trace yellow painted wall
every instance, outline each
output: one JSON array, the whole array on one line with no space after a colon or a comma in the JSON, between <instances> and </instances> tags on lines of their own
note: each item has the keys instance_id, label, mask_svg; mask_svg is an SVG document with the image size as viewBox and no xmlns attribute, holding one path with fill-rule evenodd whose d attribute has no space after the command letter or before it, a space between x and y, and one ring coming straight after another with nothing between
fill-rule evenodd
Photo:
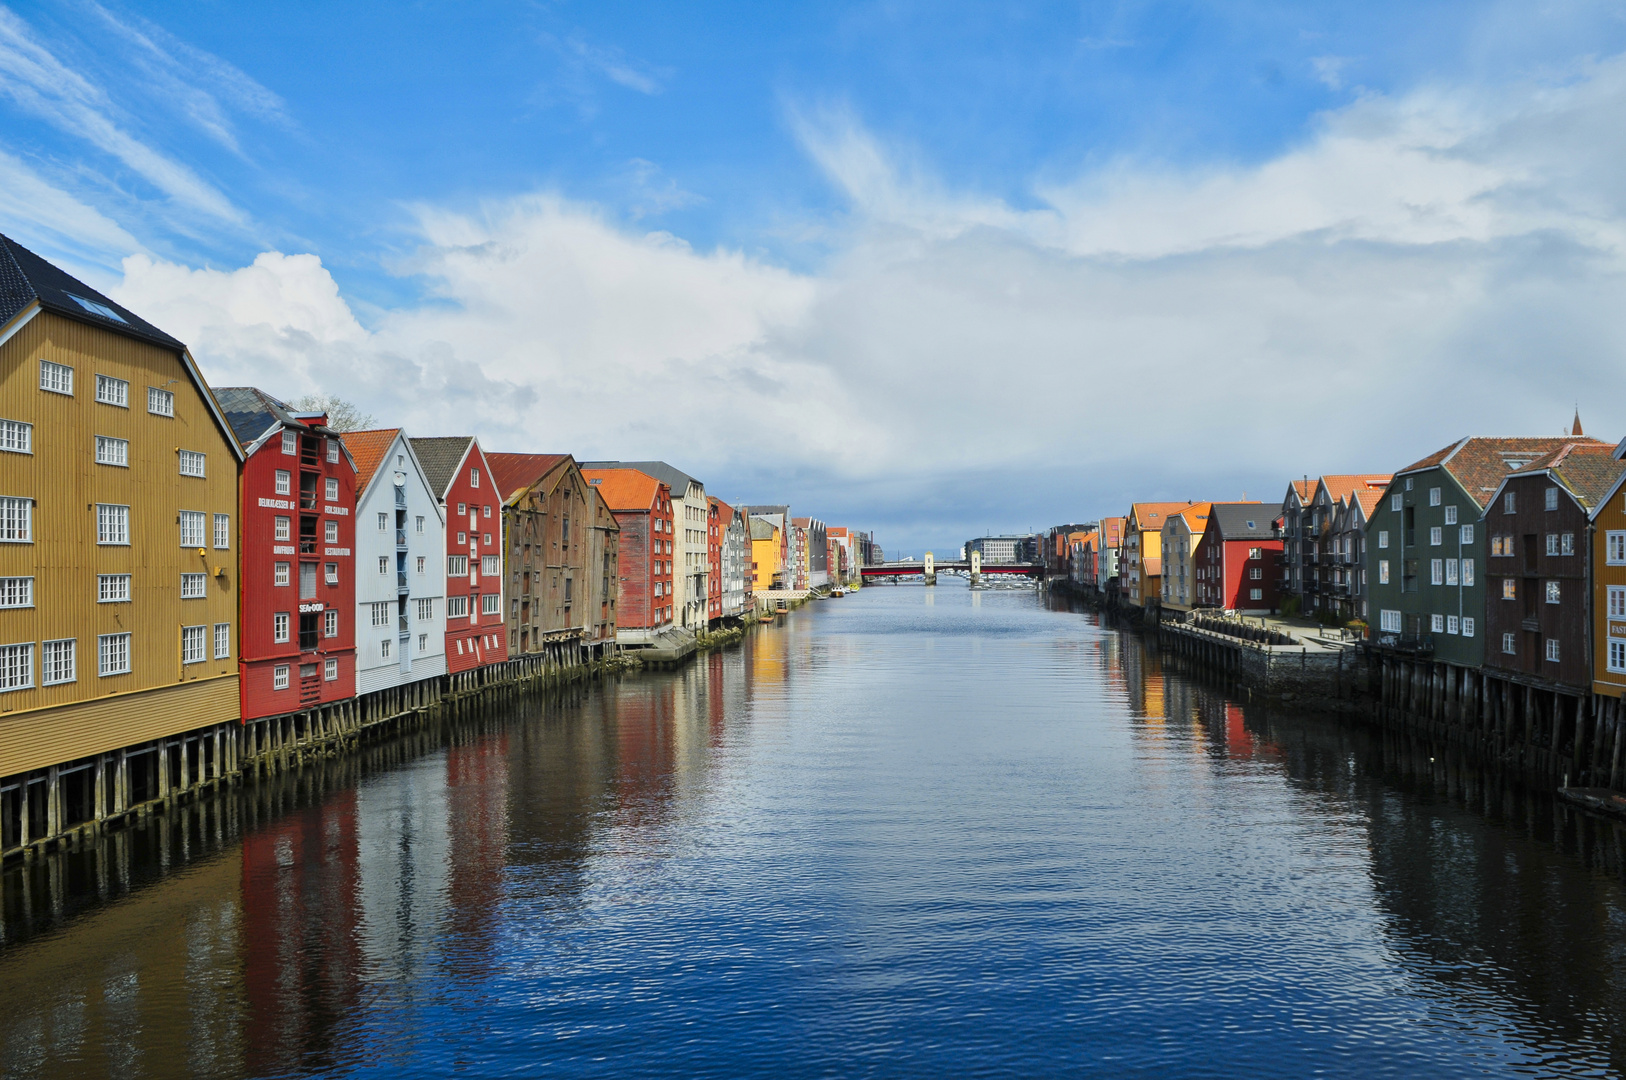
<instances>
[{"instance_id":1,"label":"yellow painted wall","mask_svg":"<svg viewBox=\"0 0 1626 1080\"><path fill-rule=\"evenodd\" d=\"M754 568L753 575L753 591L760 592L772 588L773 577L780 571L779 558L781 547L779 531L775 530L771 539L751 540L751 557Z\"/></svg>"},{"instance_id":2,"label":"yellow painted wall","mask_svg":"<svg viewBox=\"0 0 1626 1080\"><path fill-rule=\"evenodd\" d=\"M1596 693L1616 697L1626 696L1626 673L1608 671L1608 646L1611 635L1626 641L1626 618L1610 618L1608 612L1608 590L1610 586L1626 587L1626 565L1609 565L1607 536L1611 532L1626 532L1626 492L1615 492L1595 514L1591 548L1593 589L1592 606L1593 688Z\"/></svg>"}]
</instances>

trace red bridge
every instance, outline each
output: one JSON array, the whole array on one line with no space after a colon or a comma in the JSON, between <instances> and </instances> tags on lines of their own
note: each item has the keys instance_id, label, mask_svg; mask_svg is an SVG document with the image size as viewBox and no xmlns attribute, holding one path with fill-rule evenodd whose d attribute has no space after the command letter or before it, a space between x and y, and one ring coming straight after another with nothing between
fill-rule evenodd
<instances>
[{"instance_id":1,"label":"red bridge","mask_svg":"<svg viewBox=\"0 0 1626 1080\"><path fill-rule=\"evenodd\" d=\"M913 576L922 577L928 572L924 563L891 563L878 566L860 568L865 581L908 577ZM982 563L978 571L984 575L1042 577L1044 573L1044 566L1037 564L998 564ZM971 574L972 568L970 561L936 562L931 570L935 573Z\"/></svg>"}]
</instances>

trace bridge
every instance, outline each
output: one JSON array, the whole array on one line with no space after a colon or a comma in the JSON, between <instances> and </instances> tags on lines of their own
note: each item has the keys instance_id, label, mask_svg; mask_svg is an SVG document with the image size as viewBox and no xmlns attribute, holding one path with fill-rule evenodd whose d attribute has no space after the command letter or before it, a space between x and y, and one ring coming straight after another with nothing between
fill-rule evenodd
<instances>
[{"instance_id":1,"label":"bridge","mask_svg":"<svg viewBox=\"0 0 1626 1080\"><path fill-rule=\"evenodd\" d=\"M1043 564L1014 563L986 564L982 562L981 553L974 551L969 561L935 562L932 552L927 552L924 562L888 563L878 566L867 566L860 568L864 582L895 580L910 577L922 577L927 585L935 584L937 572L968 575L973 585L979 584L983 575L996 575L1002 577L1041 577L1045 574Z\"/></svg>"}]
</instances>

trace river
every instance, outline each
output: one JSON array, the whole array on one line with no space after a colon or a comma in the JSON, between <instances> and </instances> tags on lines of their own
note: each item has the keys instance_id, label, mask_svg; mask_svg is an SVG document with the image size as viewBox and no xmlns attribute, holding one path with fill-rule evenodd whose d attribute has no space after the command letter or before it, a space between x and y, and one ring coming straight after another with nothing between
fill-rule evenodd
<instances>
[{"instance_id":1,"label":"river","mask_svg":"<svg viewBox=\"0 0 1626 1080\"><path fill-rule=\"evenodd\" d=\"M1626 905L1619 829L1486 779L1466 765L1330 719L1259 711L1166 664L1139 638L1024 590L973 592L952 580L936 588L878 587L811 606L679 672L637 675L435 729L173 812L81 851L6 869L0 972L0 1073L7 1077L524 1075L529 1076L1616 1076L1626 1062Z\"/></svg>"}]
</instances>

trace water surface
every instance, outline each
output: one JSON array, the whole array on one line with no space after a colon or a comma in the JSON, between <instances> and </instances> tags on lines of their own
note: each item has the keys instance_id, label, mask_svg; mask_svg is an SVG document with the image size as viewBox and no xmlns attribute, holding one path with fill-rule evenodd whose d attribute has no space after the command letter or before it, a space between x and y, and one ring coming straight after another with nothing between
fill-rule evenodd
<instances>
[{"instance_id":1,"label":"water surface","mask_svg":"<svg viewBox=\"0 0 1626 1080\"><path fill-rule=\"evenodd\" d=\"M877 587L814 606L680 672L637 676L456 724L155 820L100 847L7 872L0 968L0 1072L7 1076L910 1076L1614 1076L1626 1060L1626 911L1618 830L1499 784L1443 754L1317 717L1265 715L1166 665L1137 638L1015 590L974 594L953 581L935 588Z\"/></svg>"}]
</instances>

